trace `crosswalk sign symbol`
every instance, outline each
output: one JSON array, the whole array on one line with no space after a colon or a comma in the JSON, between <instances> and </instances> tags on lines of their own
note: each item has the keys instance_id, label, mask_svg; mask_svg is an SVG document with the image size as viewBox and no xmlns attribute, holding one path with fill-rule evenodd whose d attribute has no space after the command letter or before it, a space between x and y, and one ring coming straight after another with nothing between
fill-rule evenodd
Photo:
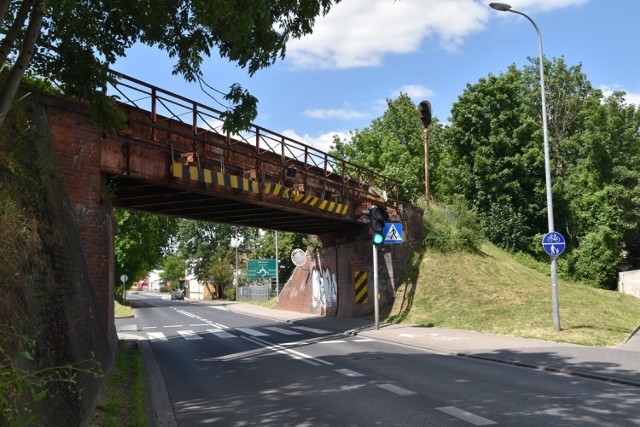
<instances>
[{"instance_id":1,"label":"crosswalk sign symbol","mask_svg":"<svg viewBox=\"0 0 640 427\"><path fill-rule=\"evenodd\" d=\"M384 243L403 243L403 230L402 223L386 223L384 229L383 233L385 237Z\"/></svg>"}]
</instances>

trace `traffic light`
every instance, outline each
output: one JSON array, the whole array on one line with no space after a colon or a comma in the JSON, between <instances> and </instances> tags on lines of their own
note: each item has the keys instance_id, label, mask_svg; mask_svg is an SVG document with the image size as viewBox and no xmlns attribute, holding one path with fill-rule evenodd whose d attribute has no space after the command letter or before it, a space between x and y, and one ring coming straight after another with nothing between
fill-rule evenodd
<instances>
[{"instance_id":1,"label":"traffic light","mask_svg":"<svg viewBox=\"0 0 640 427\"><path fill-rule=\"evenodd\" d=\"M420 119L424 128L428 128L432 121L432 112L431 105L429 101L425 100L425 101L420 102L418 109L420 114Z\"/></svg>"},{"instance_id":2,"label":"traffic light","mask_svg":"<svg viewBox=\"0 0 640 427\"><path fill-rule=\"evenodd\" d=\"M373 244L382 244L384 241L384 232L385 222L387 218L386 211L383 209L376 206L371 206L371 208L362 212L367 217L364 221L369 223Z\"/></svg>"}]
</instances>

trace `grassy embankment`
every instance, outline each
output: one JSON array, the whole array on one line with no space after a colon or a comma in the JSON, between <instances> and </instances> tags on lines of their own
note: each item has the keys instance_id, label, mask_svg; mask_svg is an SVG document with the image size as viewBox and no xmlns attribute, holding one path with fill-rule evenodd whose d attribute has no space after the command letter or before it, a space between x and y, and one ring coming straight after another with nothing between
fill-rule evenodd
<instances>
[{"instance_id":1,"label":"grassy embankment","mask_svg":"<svg viewBox=\"0 0 640 427\"><path fill-rule=\"evenodd\" d=\"M542 264L510 254L488 243L484 243L477 254L467 253L443 254L427 250L414 255L413 265L408 268L403 281L397 290L395 303L384 315L388 321L466 330L595 346L612 346L622 343L640 322L640 299L613 291L597 289L562 278L558 279L561 332L554 332L551 297L551 284L548 264Z\"/></svg>"}]
</instances>

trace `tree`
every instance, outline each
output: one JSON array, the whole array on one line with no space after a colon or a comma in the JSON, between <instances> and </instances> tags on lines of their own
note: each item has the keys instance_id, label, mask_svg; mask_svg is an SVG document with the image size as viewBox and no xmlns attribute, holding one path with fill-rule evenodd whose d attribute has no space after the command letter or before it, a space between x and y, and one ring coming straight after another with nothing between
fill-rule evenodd
<instances>
[{"instance_id":1,"label":"tree","mask_svg":"<svg viewBox=\"0 0 640 427\"><path fill-rule=\"evenodd\" d=\"M636 107L624 103L623 93L617 93L604 100L600 91L594 90L579 66L569 67L562 58L544 62L548 83L548 103L555 226L567 239L567 249L558 261L560 266L575 277L604 288L611 288L615 285L616 271L624 261L629 266L640 266L640 205L639 201L640 165L640 113ZM542 125L537 65L533 63L520 71L514 65L498 77L492 74L467 88L452 109L451 125L441 133L442 142L433 173L440 178L434 183L436 196L448 202L460 194L477 210L488 238L504 248L528 252L542 259L546 257L540 248L540 238L547 228Z\"/></svg>"},{"instance_id":2,"label":"tree","mask_svg":"<svg viewBox=\"0 0 640 427\"><path fill-rule=\"evenodd\" d=\"M435 194L447 203L452 203L458 195L462 195L477 211L489 239L504 247L521 250L529 248L530 237L546 223L544 201L544 171L542 135L525 100L531 94L520 71L512 65L506 73L496 76L492 74L473 85L469 84L452 109L451 125L445 132L446 142L443 146L439 161L433 165L440 179L435 185Z\"/></svg>"},{"instance_id":3,"label":"tree","mask_svg":"<svg viewBox=\"0 0 640 427\"><path fill-rule=\"evenodd\" d=\"M220 297L224 295L227 287L233 283L234 277L234 268L230 259L226 258L227 259L216 259L210 263L208 270L209 276L213 279L213 283L216 288L216 294Z\"/></svg>"},{"instance_id":4,"label":"tree","mask_svg":"<svg viewBox=\"0 0 640 427\"><path fill-rule=\"evenodd\" d=\"M192 1L184 0L146 0L138 1L104 0L95 1L35 0L0 0L0 30L5 36L0 42L0 69L8 66L11 70L0 94L0 127L4 119L20 83L26 72L32 72L61 85L66 94L89 100L101 102L100 90L108 80L108 68L136 42L158 47L175 60L174 73L181 75L188 81L205 81L201 68L204 59L216 53L247 69L250 75L284 57L288 40L310 34L316 17L327 13L332 5L341 0L261 0L247 1L225 0ZM242 130L255 118L257 100L235 83L224 97L231 105L225 115L225 128L232 131Z\"/></svg>"},{"instance_id":5,"label":"tree","mask_svg":"<svg viewBox=\"0 0 640 427\"><path fill-rule=\"evenodd\" d=\"M279 282L282 287L294 271L295 267L291 259L291 254L294 249L298 248L306 251L309 246L314 246L309 236L303 234L286 232L278 232L278 263L279 269L278 274ZM255 251L251 253L251 257L255 259L275 259L276 250L275 239L275 232L271 231L267 231L261 235Z\"/></svg>"},{"instance_id":6,"label":"tree","mask_svg":"<svg viewBox=\"0 0 640 427\"><path fill-rule=\"evenodd\" d=\"M180 257L174 255L170 255L165 257L163 261L163 271L161 274L161 278L164 283L170 282L173 286L180 281L179 280L184 277L186 269L186 264L185 260Z\"/></svg>"},{"instance_id":7,"label":"tree","mask_svg":"<svg viewBox=\"0 0 640 427\"><path fill-rule=\"evenodd\" d=\"M163 257L168 253L171 241L176 231L176 219L170 217L114 208L115 226L114 248L116 263L116 277L126 274L132 279L143 277L152 269L159 266Z\"/></svg>"},{"instance_id":8,"label":"tree","mask_svg":"<svg viewBox=\"0 0 640 427\"><path fill-rule=\"evenodd\" d=\"M400 181L400 198L416 202L420 194L424 194L424 152L422 134L417 108L407 94L400 94L398 98L394 100L387 99L387 109L381 117L372 121L371 126L361 131L356 130L350 133L350 140L341 140L336 137L332 146L333 154L346 159L353 163L372 169L385 176L393 177Z\"/></svg>"},{"instance_id":9,"label":"tree","mask_svg":"<svg viewBox=\"0 0 640 427\"><path fill-rule=\"evenodd\" d=\"M232 253L235 258L235 249L230 247L231 239L237 235L240 239L241 243L238 249L240 253L253 251L258 240L258 230L250 228L229 226L231 225L203 221L182 220L177 235L177 254L185 260L188 268L200 282L206 282L209 277L209 271L212 260L229 258Z\"/></svg>"}]
</instances>

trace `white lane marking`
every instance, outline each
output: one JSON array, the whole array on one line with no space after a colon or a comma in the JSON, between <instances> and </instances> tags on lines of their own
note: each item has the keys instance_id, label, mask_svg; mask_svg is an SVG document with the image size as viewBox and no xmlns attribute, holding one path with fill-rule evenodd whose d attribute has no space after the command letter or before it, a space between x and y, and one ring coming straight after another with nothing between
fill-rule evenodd
<instances>
[{"instance_id":1,"label":"white lane marking","mask_svg":"<svg viewBox=\"0 0 640 427\"><path fill-rule=\"evenodd\" d=\"M214 326L221 329L228 329L228 327L219 323L212 323L212 326Z\"/></svg>"},{"instance_id":2,"label":"white lane marking","mask_svg":"<svg viewBox=\"0 0 640 427\"><path fill-rule=\"evenodd\" d=\"M196 315L186 311L182 310L175 310L179 313L187 316L193 318L199 319L200 318Z\"/></svg>"},{"instance_id":3,"label":"white lane marking","mask_svg":"<svg viewBox=\"0 0 640 427\"><path fill-rule=\"evenodd\" d=\"M301 335L301 333L282 328L276 327L265 327L264 329L268 330L285 335Z\"/></svg>"},{"instance_id":4,"label":"white lane marking","mask_svg":"<svg viewBox=\"0 0 640 427\"><path fill-rule=\"evenodd\" d=\"M360 377L364 376L364 375L354 371L347 369L337 369L336 372L337 372L350 377Z\"/></svg>"},{"instance_id":5,"label":"white lane marking","mask_svg":"<svg viewBox=\"0 0 640 427\"><path fill-rule=\"evenodd\" d=\"M392 384L377 384L378 387L386 390L401 396L406 396L415 395L416 393L412 391L408 390Z\"/></svg>"},{"instance_id":6,"label":"white lane marking","mask_svg":"<svg viewBox=\"0 0 640 427\"><path fill-rule=\"evenodd\" d=\"M354 339L353 342L370 342L374 341L372 339L362 338L360 339Z\"/></svg>"},{"instance_id":7,"label":"white lane marking","mask_svg":"<svg viewBox=\"0 0 640 427\"><path fill-rule=\"evenodd\" d=\"M140 328L143 330L152 329L157 329L157 326L149 326L148 327L144 327Z\"/></svg>"},{"instance_id":8,"label":"white lane marking","mask_svg":"<svg viewBox=\"0 0 640 427\"><path fill-rule=\"evenodd\" d=\"M224 306L213 305L209 307L212 308L213 308L225 311L229 311L229 309L225 306Z\"/></svg>"},{"instance_id":9,"label":"white lane marking","mask_svg":"<svg viewBox=\"0 0 640 427\"><path fill-rule=\"evenodd\" d=\"M309 332L317 334L330 334L331 332L326 330L308 327L300 326L293 326L292 329L300 330Z\"/></svg>"},{"instance_id":10,"label":"white lane marking","mask_svg":"<svg viewBox=\"0 0 640 427\"><path fill-rule=\"evenodd\" d=\"M201 326L209 326L212 324L208 323L200 323L196 324L191 324L187 325L190 327Z\"/></svg>"},{"instance_id":11,"label":"white lane marking","mask_svg":"<svg viewBox=\"0 0 640 427\"><path fill-rule=\"evenodd\" d=\"M129 324L125 325L121 325L118 329L120 331L137 331L138 329L137 325L135 324Z\"/></svg>"},{"instance_id":12,"label":"white lane marking","mask_svg":"<svg viewBox=\"0 0 640 427\"><path fill-rule=\"evenodd\" d=\"M341 343L345 343L348 341L344 340L330 340L326 341L319 341L318 344L330 344Z\"/></svg>"},{"instance_id":13,"label":"white lane marking","mask_svg":"<svg viewBox=\"0 0 640 427\"><path fill-rule=\"evenodd\" d=\"M149 337L151 341L168 341L168 340L162 332L147 332L147 336Z\"/></svg>"},{"instance_id":14,"label":"white lane marking","mask_svg":"<svg viewBox=\"0 0 640 427\"><path fill-rule=\"evenodd\" d=\"M199 340L204 339L198 335L193 331L191 330L179 330L181 331L177 331L184 339L189 340Z\"/></svg>"},{"instance_id":15,"label":"white lane marking","mask_svg":"<svg viewBox=\"0 0 640 427\"><path fill-rule=\"evenodd\" d=\"M258 338L248 337L243 337L242 338L263 347L281 354L285 354L294 359L303 361L304 362L316 366L323 364L331 366L333 363L320 359L314 357L291 349L288 349L280 345L269 342Z\"/></svg>"},{"instance_id":16,"label":"white lane marking","mask_svg":"<svg viewBox=\"0 0 640 427\"><path fill-rule=\"evenodd\" d=\"M254 329L248 328L235 328L238 330L248 335L253 336L267 336L269 335Z\"/></svg>"},{"instance_id":17,"label":"white lane marking","mask_svg":"<svg viewBox=\"0 0 640 427\"><path fill-rule=\"evenodd\" d=\"M445 413L468 422L472 424L477 426L484 425L492 425L498 423L488 419L474 414L463 410L453 406L436 408L434 409Z\"/></svg>"},{"instance_id":18,"label":"white lane marking","mask_svg":"<svg viewBox=\"0 0 640 427\"><path fill-rule=\"evenodd\" d=\"M225 331L221 329L207 329L208 332L215 335L216 337L223 338L236 338L236 336Z\"/></svg>"},{"instance_id":19,"label":"white lane marking","mask_svg":"<svg viewBox=\"0 0 640 427\"><path fill-rule=\"evenodd\" d=\"M181 324L178 324L174 325L165 325L162 327L166 328L170 328L183 327L183 325Z\"/></svg>"}]
</instances>

